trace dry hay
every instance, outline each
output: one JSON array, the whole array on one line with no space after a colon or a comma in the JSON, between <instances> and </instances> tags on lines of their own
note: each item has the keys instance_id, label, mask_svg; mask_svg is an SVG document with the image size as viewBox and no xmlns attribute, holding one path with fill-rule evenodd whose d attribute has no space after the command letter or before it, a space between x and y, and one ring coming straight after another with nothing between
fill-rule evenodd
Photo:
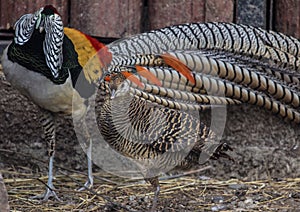
<instances>
[{"instance_id":1,"label":"dry hay","mask_svg":"<svg viewBox=\"0 0 300 212\"><path fill-rule=\"evenodd\" d=\"M203 169L194 171L185 174L162 177L160 181L161 185L161 192L158 207L159 211L233 211L270 211L274 210L285 211L295 211L300 205L300 178L290 179L264 180L247 182L234 179L226 181L202 177L199 175ZM32 174L21 173L14 171L4 170L0 170L5 175L14 177L4 178L8 192L11 211L122 211L144 211L150 208L153 195L151 191L151 186L142 180L131 180L118 177L103 172L95 173L95 184L93 189L81 192L76 191L76 188L80 187L85 178L84 174L74 173L70 175L64 174L57 175L54 181L55 187L62 202L51 200L47 202L42 202L30 198L34 195L41 194L44 190L47 177L33 177ZM206 166L204 169L211 168Z\"/></svg>"}]
</instances>

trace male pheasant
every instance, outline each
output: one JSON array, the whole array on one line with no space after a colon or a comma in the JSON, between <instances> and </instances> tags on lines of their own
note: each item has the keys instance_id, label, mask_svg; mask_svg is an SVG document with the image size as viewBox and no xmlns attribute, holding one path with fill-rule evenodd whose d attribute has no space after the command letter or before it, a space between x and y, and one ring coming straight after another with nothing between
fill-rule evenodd
<instances>
[{"instance_id":1,"label":"male pheasant","mask_svg":"<svg viewBox=\"0 0 300 212\"><path fill-rule=\"evenodd\" d=\"M46 192L40 197L46 201L51 195L58 199L52 183L53 175L52 173L55 148L55 116L58 114L72 115L75 120L81 124L82 130L81 139L85 140L88 160L88 179L84 186L91 187L93 184L91 154L91 139L84 120L87 109L87 99L94 91L94 85L88 81L85 77L79 77L83 73L82 68L92 55L105 46L96 40L85 34L77 30L69 28L64 28L61 18L56 9L52 6L48 5L40 9L33 14L27 14L21 17L15 24L15 34L14 39L11 44L7 47L3 53L2 60L3 71L8 81L24 95L40 107L42 111L41 123L44 129L45 139L48 143L49 147L49 161L48 186ZM79 87L84 87L84 89L76 90L75 83Z\"/></svg>"}]
</instances>

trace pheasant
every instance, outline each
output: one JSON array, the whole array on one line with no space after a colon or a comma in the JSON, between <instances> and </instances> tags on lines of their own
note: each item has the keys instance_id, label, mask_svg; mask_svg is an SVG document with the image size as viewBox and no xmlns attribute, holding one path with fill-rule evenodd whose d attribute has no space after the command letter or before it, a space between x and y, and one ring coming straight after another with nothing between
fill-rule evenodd
<instances>
[{"instance_id":1,"label":"pheasant","mask_svg":"<svg viewBox=\"0 0 300 212\"><path fill-rule=\"evenodd\" d=\"M151 102L146 101L138 97L131 96L129 83L126 82L126 77L121 73L113 75L100 84L96 102L97 120L101 135L113 150L135 161L138 165L137 174L141 173L146 181L150 182L153 187L155 196L153 200L152 211L156 209L157 202L160 189L158 175L162 172L166 172L174 170L180 170L189 169L198 164L206 162L209 159L217 159L221 157L233 160L225 152L232 149L225 143L219 143L215 133L195 116L186 112L162 106L158 106Z\"/></svg>"},{"instance_id":2,"label":"pheasant","mask_svg":"<svg viewBox=\"0 0 300 212\"><path fill-rule=\"evenodd\" d=\"M83 72L83 68L85 64L99 49L104 48L104 45L93 38L75 29L69 28L64 28L61 17L56 9L52 5L47 5L33 14L25 14L15 23L15 35L11 44L7 47L3 53L2 60L3 71L8 81L24 95L40 107L42 111L41 122L49 148L49 167L47 189L43 195L37 197L47 200L51 195L60 200L54 191L53 182L53 162L55 150L55 117L60 114L72 115L73 119L79 122L82 129L82 133L77 135L83 140L86 145L87 156L88 160L88 179L85 184L85 187L91 187L93 183L91 155L91 147L92 141L85 122L85 116L88 106L87 102L90 95L94 92L95 86L84 77L80 77ZM75 84L85 88L80 90L76 88ZM104 60L98 62L105 62Z\"/></svg>"}]
</instances>

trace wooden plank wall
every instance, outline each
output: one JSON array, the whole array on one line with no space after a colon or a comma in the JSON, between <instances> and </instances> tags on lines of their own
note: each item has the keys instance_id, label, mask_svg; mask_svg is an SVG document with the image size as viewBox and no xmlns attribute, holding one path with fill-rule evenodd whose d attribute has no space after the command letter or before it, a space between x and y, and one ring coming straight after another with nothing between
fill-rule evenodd
<instances>
[{"instance_id":1,"label":"wooden plank wall","mask_svg":"<svg viewBox=\"0 0 300 212\"><path fill-rule=\"evenodd\" d=\"M32 13L47 4L51 4L55 5L57 9L63 18L64 23L68 23L68 1L66 0L0 0L0 27L1 29L6 28L13 26L14 22L21 16L24 14L28 13Z\"/></svg>"},{"instance_id":2,"label":"wooden plank wall","mask_svg":"<svg viewBox=\"0 0 300 212\"><path fill-rule=\"evenodd\" d=\"M0 29L7 28L13 25L14 23L22 14L35 11L38 8L46 4L52 4L57 7L64 20L65 25L77 28L87 33L98 36L107 37L122 37L153 29L175 24L190 22L219 21L241 23L249 24L279 31L300 38L300 0L109 0L27 0L0 0Z\"/></svg>"}]
</instances>

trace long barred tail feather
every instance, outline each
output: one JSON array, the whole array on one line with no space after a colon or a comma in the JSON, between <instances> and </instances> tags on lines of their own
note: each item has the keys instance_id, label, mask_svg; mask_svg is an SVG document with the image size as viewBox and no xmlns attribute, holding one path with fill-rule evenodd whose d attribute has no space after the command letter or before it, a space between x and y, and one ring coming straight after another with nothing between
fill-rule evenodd
<instances>
[{"instance_id":1,"label":"long barred tail feather","mask_svg":"<svg viewBox=\"0 0 300 212\"><path fill-rule=\"evenodd\" d=\"M131 84L135 88L131 90L134 96L172 108L201 109L203 105L212 104L221 104L225 105L246 103L260 106L296 123L300 122L299 72L300 66L300 43L297 39L278 33L244 25L225 23L193 23L168 27L144 33L112 43L107 46L112 55L111 65L105 70L106 74L121 72L125 70L136 74L144 86L138 88ZM135 70L137 65L140 69L146 69L154 75L162 86L153 85L153 81L149 80L146 76L142 76Z\"/></svg>"}]
</instances>

